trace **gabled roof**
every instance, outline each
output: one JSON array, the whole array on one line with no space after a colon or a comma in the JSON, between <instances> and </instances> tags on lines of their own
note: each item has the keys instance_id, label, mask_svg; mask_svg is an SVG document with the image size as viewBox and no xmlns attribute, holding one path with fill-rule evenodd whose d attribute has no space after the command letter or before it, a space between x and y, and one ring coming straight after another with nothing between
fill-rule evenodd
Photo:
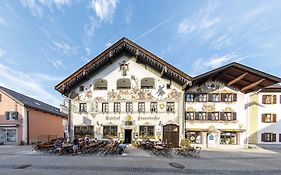
<instances>
[{"instance_id":1,"label":"gabled roof","mask_svg":"<svg viewBox=\"0 0 281 175\"><path fill-rule=\"evenodd\" d=\"M123 53L135 56L137 58L137 62L145 64L152 67L162 74L160 75L175 81L184 86L191 80L191 77L185 73L170 64L148 51L126 38L122 38L114 44L82 67L64 80L54 87L57 90L64 95L68 95L72 89L93 75L100 69L104 66L111 63L116 58Z\"/></svg>"},{"instance_id":2,"label":"gabled roof","mask_svg":"<svg viewBox=\"0 0 281 175\"><path fill-rule=\"evenodd\" d=\"M281 92L281 84L277 84L279 83L272 85L262 89L260 92Z\"/></svg>"},{"instance_id":3,"label":"gabled roof","mask_svg":"<svg viewBox=\"0 0 281 175\"><path fill-rule=\"evenodd\" d=\"M274 76L258 70L249 67L241 64L239 63L234 62L218 68L202 74L197 76L193 78L193 85L201 85L205 82L210 80L215 81L219 81L226 84L226 86L231 86L236 88L240 90L241 92L246 93L259 90L277 83L281 82L281 78Z\"/></svg>"},{"instance_id":4,"label":"gabled roof","mask_svg":"<svg viewBox=\"0 0 281 175\"><path fill-rule=\"evenodd\" d=\"M4 87L0 86L0 91L2 91L2 92L16 101L26 107L35 109L41 111L50 113L56 115L64 117L66 117L66 114L60 112L60 109L55 107L48 104L35 99L22 94Z\"/></svg>"}]
</instances>

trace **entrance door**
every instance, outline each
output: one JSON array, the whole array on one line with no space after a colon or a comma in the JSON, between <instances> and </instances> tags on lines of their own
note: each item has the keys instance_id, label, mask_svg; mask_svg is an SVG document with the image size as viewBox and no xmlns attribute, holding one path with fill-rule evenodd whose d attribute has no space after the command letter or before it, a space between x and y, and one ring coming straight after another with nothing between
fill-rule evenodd
<instances>
[{"instance_id":1,"label":"entrance door","mask_svg":"<svg viewBox=\"0 0 281 175\"><path fill-rule=\"evenodd\" d=\"M179 128L178 126L173 124L170 124L163 127L163 141L169 144L174 147L179 145Z\"/></svg>"},{"instance_id":2,"label":"entrance door","mask_svg":"<svg viewBox=\"0 0 281 175\"><path fill-rule=\"evenodd\" d=\"M127 144L131 144L132 140L132 129L125 129L125 139L124 143Z\"/></svg>"}]
</instances>

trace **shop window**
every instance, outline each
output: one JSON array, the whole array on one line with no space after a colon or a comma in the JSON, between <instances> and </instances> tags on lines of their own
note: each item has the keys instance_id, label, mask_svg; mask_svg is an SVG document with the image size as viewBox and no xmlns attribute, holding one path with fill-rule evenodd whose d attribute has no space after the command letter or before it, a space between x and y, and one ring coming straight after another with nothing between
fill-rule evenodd
<instances>
[{"instance_id":1,"label":"shop window","mask_svg":"<svg viewBox=\"0 0 281 175\"><path fill-rule=\"evenodd\" d=\"M18 112L11 111L7 111L9 112L6 112L6 120L18 120Z\"/></svg>"},{"instance_id":2,"label":"shop window","mask_svg":"<svg viewBox=\"0 0 281 175\"><path fill-rule=\"evenodd\" d=\"M235 132L222 132L221 135L220 140L221 138L220 143L221 144L237 144L237 133Z\"/></svg>"},{"instance_id":3,"label":"shop window","mask_svg":"<svg viewBox=\"0 0 281 175\"><path fill-rule=\"evenodd\" d=\"M131 102L126 102L126 112L133 112L133 103Z\"/></svg>"},{"instance_id":4,"label":"shop window","mask_svg":"<svg viewBox=\"0 0 281 175\"><path fill-rule=\"evenodd\" d=\"M139 102L138 105L138 112L141 113L145 113L145 102Z\"/></svg>"},{"instance_id":5,"label":"shop window","mask_svg":"<svg viewBox=\"0 0 281 175\"><path fill-rule=\"evenodd\" d=\"M80 103L79 106L79 112L87 112L87 104L85 103Z\"/></svg>"},{"instance_id":6,"label":"shop window","mask_svg":"<svg viewBox=\"0 0 281 175\"><path fill-rule=\"evenodd\" d=\"M198 94L198 101L201 102L207 102L207 94Z\"/></svg>"},{"instance_id":7,"label":"shop window","mask_svg":"<svg viewBox=\"0 0 281 175\"><path fill-rule=\"evenodd\" d=\"M186 132L185 137L187 139L191 142L189 143L201 144L201 133L199 132Z\"/></svg>"},{"instance_id":8,"label":"shop window","mask_svg":"<svg viewBox=\"0 0 281 175\"><path fill-rule=\"evenodd\" d=\"M107 81L104 79L98 79L100 80L96 80L94 83L94 90L107 90Z\"/></svg>"},{"instance_id":9,"label":"shop window","mask_svg":"<svg viewBox=\"0 0 281 175\"><path fill-rule=\"evenodd\" d=\"M167 102L166 107L166 111L169 112L174 112L174 102Z\"/></svg>"},{"instance_id":10,"label":"shop window","mask_svg":"<svg viewBox=\"0 0 281 175\"><path fill-rule=\"evenodd\" d=\"M117 80L117 89L130 89L131 87L131 83L130 79L126 78L122 78L122 79Z\"/></svg>"},{"instance_id":11,"label":"shop window","mask_svg":"<svg viewBox=\"0 0 281 175\"><path fill-rule=\"evenodd\" d=\"M209 94L208 101L211 102L219 102L220 100L220 94L216 93L217 94Z\"/></svg>"},{"instance_id":12,"label":"shop window","mask_svg":"<svg viewBox=\"0 0 281 175\"><path fill-rule=\"evenodd\" d=\"M186 112L186 120L194 120L195 119L194 114L194 112Z\"/></svg>"},{"instance_id":13,"label":"shop window","mask_svg":"<svg viewBox=\"0 0 281 175\"><path fill-rule=\"evenodd\" d=\"M78 137L86 137L84 136L90 137L94 137L94 126L74 126L74 135Z\"/></svg>"},{"instance_id":14,"label":"shop window","mask_svg":"<svg viewBox=\"0 0 281 175\"><path fill-rule=\"evenodd\" d=\"M140 126L139 129L139 135L141 139L152 138L154 138L154 126Z\"/></svg>"},{"instance_id":15,"label":"shop window","mask_svg":"<svg viewBox=\"0 0 281 175\"><path fill-rule=\"evenodd\" d=\"M107 138L108 139L113 138L117 138L117 126L103 126L103 138Z\"/></svg>"},{"instance_id":16,"label":"shop window","mask_svg":"<svg viewBox=\"0 0 281 175\"><path fill-rule=\"evenodd\" d=\"M194 102L195 96L195 94L187 93L186 96L186 102Z\"/></svg>"},{"instance_id":17,"label":"shop window","mask_svg":"<svg viewBox=\"0 0 281 175\"><path fill-rule=\"evenodd\" d=\"M276 134L274 133L262 133L261 136L261 141L264 142L276 142Z\"/></svg>"},{"instance_id":18,"label":"shop window","mask_svg":"<svg viewBox=\"0 0 281 175\"><path fill-rule=\"evenodd\" d=\"M114 112L119 112L120 114L121 110L121 106L120 102L115 102L114 105Z\"/></svg>"},{"instance_id":19,"label":"shop window","mask_svg":"<svg viewBox=\"0 0 281 175\"><path fill-rule=\"evenodd\" d=\"M102 112L104 113L108 113L109 111L109 107L108 103L102 103Z\"/></svg>"},{"instance_id":20,"label":"shop window","mask_svg":"<svg viewBox=\"0 0 281 175\"><path fill-rule=\"evenodd\" d=\"M265 123L276 123L276 114L266 113L268 114L262 114L262 122Z\"/></svg>"},{"instance_id":21,"label":"shop window","mask_svg":"<svg viewBox=\"0 0 281 175\"><path fill-rule=\"evenodd\" d=\"M208 120L210 120L214 121L219 120L219 112L209 112L208 115Z\"/></svg>"},{"instance_id":22,"label":"shop window","mask_svg":"<svg viewBox=\"0 0 281 175\"><path fill-rule=\"evenodd\" d=\"M262 104L276 104L276 95L262 95Z\"/></svg>"},{"instance_id":23,"label":"shop window","mask_svg":"<svg viewBox=\"0 0 281 175\"><path fill-rule=\"evenodd\" d=\"M150 105L150 110L152 114L153 112L157 113L157 102L151 102Z\"/></svg>"},{"instance_id":24,"label":"shop window","mask_svg":"<svg viewBox=\"0 0 281 175\"><path fill-rule=\"evenodd\" d=\"M154 89L155 87L155 82L154 78L143 78L141 81L141 89Z\"/></svg>"}]
</instances>

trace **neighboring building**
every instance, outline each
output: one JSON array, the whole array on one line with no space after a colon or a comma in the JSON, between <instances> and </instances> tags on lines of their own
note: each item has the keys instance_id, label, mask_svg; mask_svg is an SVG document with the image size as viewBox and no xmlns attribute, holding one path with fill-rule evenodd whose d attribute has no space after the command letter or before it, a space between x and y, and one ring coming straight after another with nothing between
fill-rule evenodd
<instances>
[{"instance_id":1,"label":"neighboring building","mask_svg":"<svg viewBox=\"0 0 281 175\"><path fill-rule=\"evenodd\" d=\"M277 84L270 86L261 90L258 94L258 114L257 121L252 121L256 123L257 123L257 134L256 136L258 145L259 144L281 144L281 86L280 84Z\"/></svg>"},{"instance_id":2,"label":"neighboring building","mask_svg":"<svg viewBox=\"0 0 281 175\"><path fill-rule=\"evenodd\" d=\"M190 84L191 78L181 71L127 39L123 38L81 68L56 86L56 90L66 96L71 98L71 105L70 122L71 126L70 135L87 136L95 137L99 139L106 139L111 138L124 140L125 143L132 143L132 141L146 139L155 140L162 139L174 145L178 145L180 138L184 138L183 122L184 114L183 110L184 100L184 93L183 89Z\"/></svg>"},{"instance_id":3,"label":"neighboring building","mask_svg":"<svg viewBox=\"0 0 281 175\"><path fill-rule=\"evenodd\" d=\"M58 108L52 106L30 97L24 95L14 91L0 86L0 142L4 142L4 144L21 144L25 143L29 144L34 143L40 141L47 141L53 138L64 137L65 128L63 124L67 119L65 114L62 114Z\"/></svg>"},{"instance_id":4,"label":"neighboring building","mask_svg":"<svg viewBox=\"0 0 281 175\"><path fill-rule=\"evenodd\" d=\"M254 105L248 101L253 97L253 95L262 88L266 87L281 81L280 78L273 76L251 68L237 63L232 63L219 68L195 77L193 79L193 83L192 87L187 87L186 96L186 138L190 139L193 143L202 144L203 146L214 147L218 147L224 145L233 145L237 147L241 147L248 143L247 135L248 124L253 122L258 117L251 108Z\"/></svg>"}]
</instances>

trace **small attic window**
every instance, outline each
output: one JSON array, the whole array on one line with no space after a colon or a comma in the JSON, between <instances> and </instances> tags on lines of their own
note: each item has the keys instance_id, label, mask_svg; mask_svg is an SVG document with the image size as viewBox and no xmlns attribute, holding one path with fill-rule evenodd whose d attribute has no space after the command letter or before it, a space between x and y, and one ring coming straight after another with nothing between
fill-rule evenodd
<instances>
[{"instance_id":1,"label":"small attic window","mask_svg":"<svg viewBox=\"0 0 281 175\"><path fill-rule=\"evenodd\" d=\"M79 89L80 92L84 91L84 86L80 86Z\"/></svg>"},{"instance_id":2,"label":"small attic window","mask_svg":"<svg viewBox=\"0 0 281 175\"><path fill-rule=\"evenodd\" d=\"M126 78L121 78L123 79L118 79L117 82L117 89L130 89L131 87L131 83L130 79Z\"/></svg>"},{"instance_id":3,"label":"small attic window","mask_svg":"<svg viewBox=\"0 0 281 175\"><path fill-rule=\"evenodd\" d=\"M107 81L104 79L98 79L100 80L96 80L94 83L94 90L107 90Z\"/></svg>"},{"instance_id":4,"label":"small attic window","mask_svg":"<svg viewBox=\"0 0 281 175\"><path fill-rule=\"evenodd\" d=\"M141 81L141 89L151 89L155 88L155 82L154 78L143 78Z\"/></svg>"}]
</instances>

